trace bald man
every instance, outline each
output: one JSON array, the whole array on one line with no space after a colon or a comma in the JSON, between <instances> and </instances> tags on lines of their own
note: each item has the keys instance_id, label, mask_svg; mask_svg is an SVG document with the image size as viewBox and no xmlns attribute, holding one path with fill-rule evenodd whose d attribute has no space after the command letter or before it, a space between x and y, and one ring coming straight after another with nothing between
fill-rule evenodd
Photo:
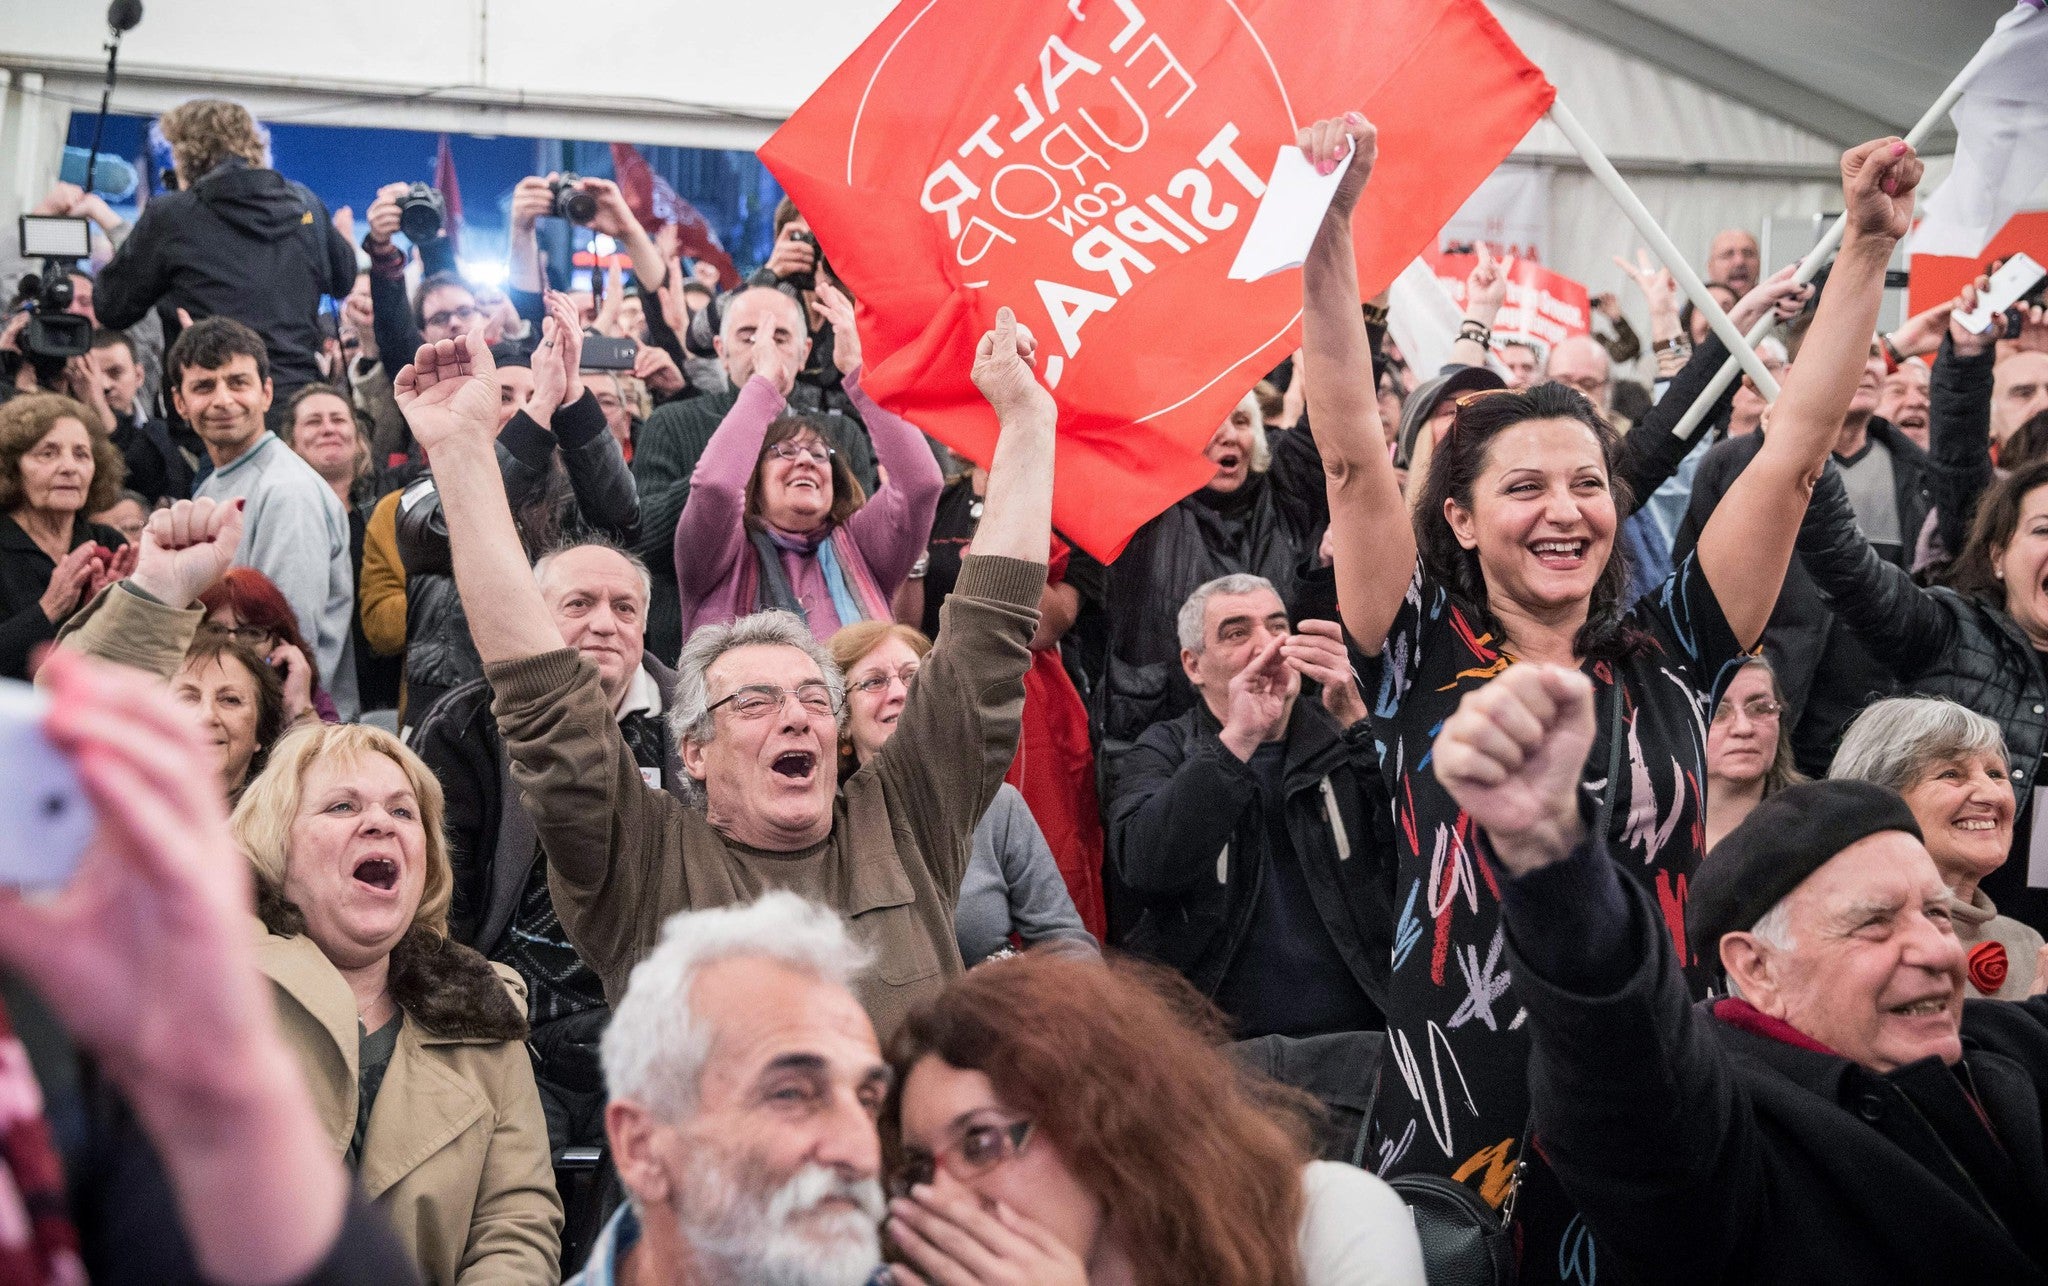
<instances>
[{"instance_id":1,"label":"bald man","mask_svg":"<svg viewBox=\"0 0 2048 1286\"><path fill-rule=\"evenodd\" d=\"M1710 244L1705 279L1725 283L1740 298L1754 288L1760 277L1761 258L1757 240L1743 229L1725 229L1715 235Z\"/></svg>"}]
</instances>

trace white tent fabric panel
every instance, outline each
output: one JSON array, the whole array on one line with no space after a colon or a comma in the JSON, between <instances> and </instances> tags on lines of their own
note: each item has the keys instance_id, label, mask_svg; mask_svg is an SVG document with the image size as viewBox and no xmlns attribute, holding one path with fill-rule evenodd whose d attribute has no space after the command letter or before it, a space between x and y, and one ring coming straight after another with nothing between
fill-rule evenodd
<instances>
[{"instance_id":1,"label":"white tent fabric panel","mask_svg":"<svg viewBox=\"0 0 2048 1286\"><path fill-rule=\"evenodd\" d=\"M1769 116L1694 82L1640 60L1506 0L1492 0L1493 11L1530 60L1542 67L1567 103L1625 173L1634 160L1664 165L1834 167L1841 148L1795 124ZM1570 157L1573 153L1558 130L1542 121L1516 150L1519 157Z\"/></svg>"}]
</instances>

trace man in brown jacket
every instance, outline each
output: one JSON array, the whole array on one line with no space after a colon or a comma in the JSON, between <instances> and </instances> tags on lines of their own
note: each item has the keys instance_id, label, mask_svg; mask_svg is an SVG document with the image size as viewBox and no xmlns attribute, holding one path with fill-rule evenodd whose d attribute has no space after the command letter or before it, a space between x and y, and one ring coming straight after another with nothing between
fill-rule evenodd
<instances>
[{"instance_id":1,"label":"man in brown jacket","mask_svg":"<svg viewBox=\"0 0 2048 1286\"><path fill-rule=\"evenodd\" d=\"M1031 370L1035 342L1006 310L980 346L972 376L1002 423L981 528L945 611L943 631L887 748L840 788L834 769L844 702L844 678L796 617L768 612L699 633L681 657L674 724L686 771L705 797L697 808L645 783L589 662L562 645L519 547L493 455L497 394L489 355L480 342L425 345L395 383L401 408L432 461L449 527L455 574L517 782L548 858L553 902L571 941L600 977L614 1005L671 913L749 901L767 888L787 888L838 910L878 962L858 993L880 1033L962 971L952 920L975 826L1013 757L1050 532L1055 405ZM762 367L785 359L769 343L758 357L754 379L773 379Z\"/></svg>"}]
</instances>

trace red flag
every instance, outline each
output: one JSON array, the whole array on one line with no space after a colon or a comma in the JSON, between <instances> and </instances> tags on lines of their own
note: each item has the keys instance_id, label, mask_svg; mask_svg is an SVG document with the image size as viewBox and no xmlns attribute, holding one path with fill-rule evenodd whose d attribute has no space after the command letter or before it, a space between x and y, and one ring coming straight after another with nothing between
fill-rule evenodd
<instances>
[{"instance_id":1,"label":"red flag","mask_svg":"<svg viewBox=\"0 0 2048 1286\"><path fill-rule=\"evenodd\" d=\"M1549 106L1555 91L1476 0L1007 0L906 0L759 151L804 214L835 268L857 293L869 392L965 455L989 460L996 421L967 378L974 347L1000 305L1010 305L1040 340L1041 372L1061 407L1056 524L1099 559L1114 556L1137 527L1214 476L1200 450L1244 392L1299 344L1301 284L1292 271L1247 284L1226 279L1277 154L1306 123L1356 108L1379 125L1379 165L1359 209L1361 291L1375 295L1416 255Z\"/></svg>"},{"instance_id":2,"label":"red flag","mask_svg":"<svg viewBox=\"0 0 2048 1286\"><path fill-rule=\"evenodd\" d=\"M444 231L450 242L450 249L459 251L459 232L462 216L461 197L449 137L445 133L440 135L437 150L434 185L442 195L444 206Z\"/></svg>"},{"instance_id":3,"label":"red flag","mask_svg":"<svg viewBox=\"0 0 2048 1286\"><path fill-rule=\"evenodd\" d=\"M739 273L711 225L698 210L657 173L634 146L614 143L611 147L616 181L636 218L651 236L665 223L677 226L679 251L689 258L712 263L718 269L721 288L730 289L739 285Z\"/></svg>"}]
</instances>

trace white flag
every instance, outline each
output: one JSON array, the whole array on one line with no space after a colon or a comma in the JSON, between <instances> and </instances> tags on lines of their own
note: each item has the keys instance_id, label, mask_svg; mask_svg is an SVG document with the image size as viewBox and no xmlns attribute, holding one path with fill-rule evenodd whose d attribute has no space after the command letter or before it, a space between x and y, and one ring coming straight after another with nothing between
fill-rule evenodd
<instances>
[{"instance_id":1,"label":"white flag","mask_svg":"<svg viewBox=\"0 0 2048 1286\"><path fill-rule=\"evenodd\" d=\"M1959 135L1951 176L1925 203L1924 216L1911 242L1912 253L1975 257L2048 177L2048 15L2041 0L2024 0L1998 23L1979 56L1977 68L1951 115Z\"/></svg>"},{"instance_id":2,"label":"white flag","mask_svg":"<svg viewBox=\"0 0 2048 1286\"><path fill-rule=\"evenodd\" d=\"M1390 286L1388 327L1406 362L1415 384L1434 378L1449 361L1462 316L1457 305L1427 262L1417 258L1396 279Z\"/></svg>"}]
</instances>

